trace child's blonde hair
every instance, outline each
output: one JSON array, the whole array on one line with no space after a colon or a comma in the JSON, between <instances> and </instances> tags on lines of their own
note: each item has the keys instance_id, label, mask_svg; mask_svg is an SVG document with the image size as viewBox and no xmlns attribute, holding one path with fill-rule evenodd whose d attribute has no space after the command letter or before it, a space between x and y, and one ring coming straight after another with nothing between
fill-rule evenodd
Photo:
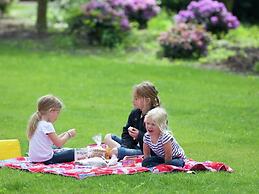
<instances>
[{"instance_id":1,"label":"child's blonde hair","mask_svg":"<svg viewBox=\"0 0 259 194\"><path fill-rule=\"evenodd\" d=\"M145 117L145 121L146 119L150 119L156 123L159 128L162 133L166 130L168 130L168 124L167 126L168 121L167 118L167 114L164 108L158 107L155 108L148 111Z\"/></svg>"},{"instance_id":2,"label":"child's blonde hair","mask_svg":"<svg viewBox=\"0 0 259 194\"><path fill-rule=\"evenodd\" d=\"M60 99L54 96L49 94L50 95L46 95L39 98L37 102L37 111L33 113L29 120L27 128L27 135L28 139L31 139L37 127L38 123L41 119L41 116L45 114L49 111L53 109L53 110L57 109L58 110L62 109L63 105L63 104Z\"/></svg>"},{"instance_id":3,"label":"child's blonde hair","mask_svg":"<svg viewBox=\"0 0 259 194\"><path fill-rule=\"evenodd\" d=\"M133 89L133 93L134 91L136 95L142 97L150 98L151 104L151 108L157 107L160 106L160 100L158 96L158 91L154 85L150 82L148 81L144 81L139 84L134 86Z\"/></svg>"}]
</instances>

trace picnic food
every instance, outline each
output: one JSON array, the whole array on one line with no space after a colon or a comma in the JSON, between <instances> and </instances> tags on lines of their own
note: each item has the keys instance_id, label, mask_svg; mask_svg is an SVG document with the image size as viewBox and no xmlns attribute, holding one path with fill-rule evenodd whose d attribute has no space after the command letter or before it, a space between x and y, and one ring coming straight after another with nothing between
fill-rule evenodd
<instances>
[{"instance_id":1,"label":"picnic food","mask_svg":"<svg viewBox=\"0 0 259 194\"><path fill-rule=\"evenodd\" d=\"M105 157L106 150L100 146L95 146L97 147L89 147L88 150L88 156L89 158L96 157Z\"/></svg>"}]
</instances>

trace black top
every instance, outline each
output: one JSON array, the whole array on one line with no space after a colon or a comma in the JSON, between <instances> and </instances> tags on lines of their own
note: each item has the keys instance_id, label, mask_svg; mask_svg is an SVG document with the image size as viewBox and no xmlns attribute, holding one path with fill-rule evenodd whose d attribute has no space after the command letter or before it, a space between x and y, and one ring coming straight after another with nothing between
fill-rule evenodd
<instances>
[{"instance_id":1,"label":"black top","mask_svg":"<svg viewBox=\"0 0 259 194\"><path fill-rule=\"evenodd\" d=\"M128 148L135 149L138 143L139 143L140 148L143 152L143 137L146 132L146 129L144 123L144 116L141 116L141 112L142 113L140 109L136 109L132 110L128 118L127 124L123 127L123 131L121 136L122 138L122 146ZM128 129L129 127L133 127L139 130L139 133L137 139L134 140L133 137L130 136L128 132Z\"/></svg>"}]
</instances>

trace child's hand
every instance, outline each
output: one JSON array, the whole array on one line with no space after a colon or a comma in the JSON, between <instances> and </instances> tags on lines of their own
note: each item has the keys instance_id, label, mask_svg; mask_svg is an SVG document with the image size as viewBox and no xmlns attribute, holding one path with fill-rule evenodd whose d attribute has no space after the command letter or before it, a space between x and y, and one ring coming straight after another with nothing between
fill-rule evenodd
<instances>
[{"instance_id":1,"label":"child's hand","mask_svg":"<svg viewBox=\"0 0 259 194\"><path fill-rule=\"evenodd\" d=\"M139 132L139 130L133 127L129 127L128 130L130 136L133 137L134 140L137 139Z\"/></svg>"},{"instance_id":2,"label":"child's hand","mask_svg":"<svg viewBox=\"0 0 259 194\"><path fill-rule=\"evenodd\" d=\"M76 134L76 130L74 129L70 129L67 131L71 137L74 137Z\"/></svg>"}]
</instances>

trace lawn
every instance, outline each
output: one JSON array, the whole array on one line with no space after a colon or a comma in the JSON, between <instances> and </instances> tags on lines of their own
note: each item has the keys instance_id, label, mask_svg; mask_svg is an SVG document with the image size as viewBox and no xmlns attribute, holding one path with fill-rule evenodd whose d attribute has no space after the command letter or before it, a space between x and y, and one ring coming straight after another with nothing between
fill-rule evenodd
<instances>
[{"instance_id":1,"label":"lawn","mask_svg":"<svg viewBox=\"0 0 259 194\"><path fill-rule=\"evenodd\" d=\"M0 193L144 193L257 193L259 189L258 165L259 161L258 153L259 145L258 141L259 95L259 76L236 74L193 67L187 63L181 65L140 54L135 56L120 53L115 50L102 52L85 50L76 51L51 49L47 50L37 48L39 43L33 44L29 43L17 44L2 40L0 47L0 134L2 139L18 138L21 143L22 151L24 155L28 148L28 142L25 135L25 131L28 118L36 109L36 101L38 97L50 93L57 95L63 100L66 106L55 125L58 133L73 127L77 129L77 136L65 145L71 147L82 147L93 142L91 137L98 133L104 134L111 132L119 135L131 109L131 91L133 85L144 80L151 80L159 90L162 103L169 113L169 125L188 156L198 161L210 160L223 162L231 166L236 171L232 173L225 173L199 172L195 175L182 173L162 174L158 175L147 173L132 175L115 175L89 178L81 180L54 175L42 174L34 174L5 168L0 170Z\"/></svg>"},{"instance_id":2,"label":"lawn","mask_svg":"<svg viewBox=\"0 0 259 194\"><path fill-rule=\"evenodd\" d=\"M230 50L223 49L222 45L237 45L241 47L258 47L259 43L258 34L259 30L258 26L241 25L238 29L229 33L223 40L214 42L213 51L209 50L209 55L199 60L179 60L173 61L155 58L158 47L156 39L160 32L168 30L171 25L171 17L162 14L156 19L152 20L149 24L149 30L135 31L121 47L111 50L96 48L78 48L73 45L70 38L66 36L53 36L42 41L34 40L0 40L0 139L19 138L24 156L28 150L28 143L25 132L28 119L36 109L36 101L40 96L51 93L58 96L64 101L65 107L55 125L57 132L60 133L70 128L77 128L77 136L66 144L67 147L82 147L93 142L92 137L98 133L102 134L113 133L120 135L123 126L132 107L131 100L131 94L132 86L144 80L150 80L157 86L162 103L169 114L169 125L178 141L184 149L188 157L201 161L209 160L223 162L234 169L235 173L226 173L198 172L194 175L184 173L158 174L145 173L132 175L114 175L88 178L83 180L48 174L37 174L4 168L0 169L0 193L130 193L258 193L259 187L258 163L259 137L258 125L259 113L259 77L251 74L237 74L229 72L202 68L201 63L209 63L223 59L232 54ZM29 12L18 4L16 9L9 14L14 17L22 15L27 18L26 22L31 24L35 18L28 16L34 9Z\"/></svg>"}]
</instances>

